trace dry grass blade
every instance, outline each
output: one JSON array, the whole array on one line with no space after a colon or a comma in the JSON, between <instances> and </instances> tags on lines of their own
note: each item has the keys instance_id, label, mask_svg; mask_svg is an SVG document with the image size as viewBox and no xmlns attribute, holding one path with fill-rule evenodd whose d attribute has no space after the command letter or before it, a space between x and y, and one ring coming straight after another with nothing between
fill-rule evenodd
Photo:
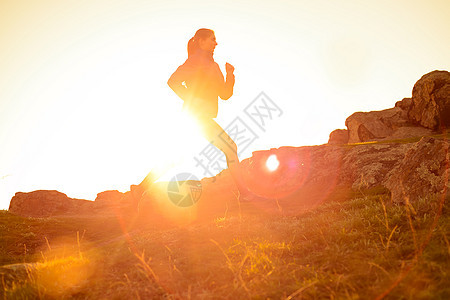
<instances>
[{"instance_id":1,"label":"dry grass blade","mask_svg":"<svg viewBox=\"0 0 450 300\"><path fill-rule=\"evenodd\" d=\"M396 225L391 232L388 238L386 245L386 250L388 250L391 239L395 231L398 227L398 225Z\"/></svg>"},{"instance_id":2,"label":"dry grass blade","mask_svg":"<svg viewBox=\"0 0 450 300\"><path fill-rule=\"evenodd\" d=\"M136 252L135 255L141 263L141 267L145 270L147 275L150 274L152 279L157 283L159 284L159 280L158 276L154 273L153 269L150 267L148 263L145 259L145 253L143 250L142 255L138 255Z\"/></svg>"},{"instance_id":3,"label":"dry grass blade","mask_svg":"<svg viewBox=\"0 0 450 300\"><path fill-rule=\"evenodd\" d=\"M318 281L313 281L307 285L300 288L293 293L284 299L286 300L290 300L299 295L305 290L310 287L318 283Z\"/></svg>"},{"instance_id":4,"label":"dry grass blade","mask_svg":"<svg viewBox=\"0 0 450 300\"><path fill-rule=\"evenodd\" d=\"M381 270L389 277L391 277L391 273L390 275L389 272L385 271L387 270L385 269L379 265L375 263L371 262L367 263L372 266L376 267Z\"/></svg>"},{"instance_id":5,"label":"dry grass blade","mask_svg":"<svg viewBox=\"0 0 450 300\"><path fill-rule=\"evenodd\" d=\"M242 268L249 256L248 253L248 248L246 254L239 264L239 265L236 271L231 260L216 240L210 239L210 241L214 243L221 251L225 257L227 261L227 264L230 270L235 278L241 285L246 292L250 295L250 292L245 283L245 282L242 277Z\"/></svg>"}]
</instances>

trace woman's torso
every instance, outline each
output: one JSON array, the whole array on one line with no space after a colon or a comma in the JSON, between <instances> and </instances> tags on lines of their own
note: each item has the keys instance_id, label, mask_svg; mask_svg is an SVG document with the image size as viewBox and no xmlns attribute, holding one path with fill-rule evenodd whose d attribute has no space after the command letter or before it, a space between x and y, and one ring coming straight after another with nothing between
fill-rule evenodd
<instances>
[{"instance_id":1,"label":"woman's torso","mask_svg":"<svg viewBox=\"0 0 450 300\"><path fill-rule=\"evenodd\" d=\"M218 108L218 98L220 91L224 84L224 80L223 75L217 63L212 59L207 58L200 55L193 55L190 59L189 57L182 66L186 75L184 80L190 96L184 101L183 110L187 110L191 113L203 116L208 116L213 118L217 116Z\"/></svg>"}]
</instances>

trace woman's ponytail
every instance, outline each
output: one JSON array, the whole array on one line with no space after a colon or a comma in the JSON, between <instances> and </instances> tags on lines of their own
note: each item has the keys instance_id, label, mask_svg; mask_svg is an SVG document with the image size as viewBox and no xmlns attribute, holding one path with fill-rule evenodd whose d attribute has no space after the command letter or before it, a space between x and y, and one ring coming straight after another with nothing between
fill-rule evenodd
<instances>
[{"instance_id":1,"label":"woman's ponytail","mask_svg":"<svg viewBox=\"0 0 450 300\"><path fill-rule=\"evenodd\" d=\"M190 58L193 53L197 50L198 46L198 42L196 41L195 40L193 36L188 42L187 49L188 54L188 58Z\"/></svg>"}]
</instances>

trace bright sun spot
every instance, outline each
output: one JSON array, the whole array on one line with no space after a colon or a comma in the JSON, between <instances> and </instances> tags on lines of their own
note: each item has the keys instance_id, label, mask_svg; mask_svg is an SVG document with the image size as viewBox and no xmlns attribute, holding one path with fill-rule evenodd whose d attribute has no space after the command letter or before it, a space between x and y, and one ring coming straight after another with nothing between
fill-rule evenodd
<instances>
[{"instance_id":1,"label":"bright sun spot","mask_svg":"<svg viewBox=\"0 0 450 300\"><path fill-rule=\"evenodd\" d=\"M198 145L206 143L200 132L199 126L194 119L190 117L186 114L181 112L172 112L170 118L163 118L160 123L157 133L153 133L157 136L158 145L153 147L149 146L152 151L150 152L152 164L172 164L176 162L180 163L189 156L192 156ZM152 139L151 143L154 143L154 139Z\"/></svg>"},{"instance_id":2,"label":"bright sun spot","mask_svg":"<svg viewBox=\"0 0 450 300\"><path fill-rule=\"evenodd\" d=\"M271 171L273 171L277 169L279 165L279 162L275 154L273 154L269 156L266 162L266 167Z\"/></svg>"}]
</instances>

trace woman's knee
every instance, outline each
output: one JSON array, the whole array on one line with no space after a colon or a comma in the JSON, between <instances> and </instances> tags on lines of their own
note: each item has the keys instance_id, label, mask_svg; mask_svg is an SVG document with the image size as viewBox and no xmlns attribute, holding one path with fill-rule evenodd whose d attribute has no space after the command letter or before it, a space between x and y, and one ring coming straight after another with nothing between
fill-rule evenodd
<instances>
[{"instance_id":1,"label":"woman's knee","mask_svg":"<svg viewBox=\"0 0 450 300\"><path fill-rule=\"evenodd\" d=\"M236 143L233 140L229 139L231 140L227 141L227 145L229 149L229 153L230 152L234 155L238 154L237 153L237 147Z\"/></svg>"},{"instance_id":2,"label":"woman's knee","mask_svg":"<svg viewBox=\"0 0 450 300\"><path fill-rule=\"evenodd\" d=\"M225 157L226 155L227 160L232 161L238 161L237 148L232 148L225 152Z\"/></svg>"}]
</instances>

